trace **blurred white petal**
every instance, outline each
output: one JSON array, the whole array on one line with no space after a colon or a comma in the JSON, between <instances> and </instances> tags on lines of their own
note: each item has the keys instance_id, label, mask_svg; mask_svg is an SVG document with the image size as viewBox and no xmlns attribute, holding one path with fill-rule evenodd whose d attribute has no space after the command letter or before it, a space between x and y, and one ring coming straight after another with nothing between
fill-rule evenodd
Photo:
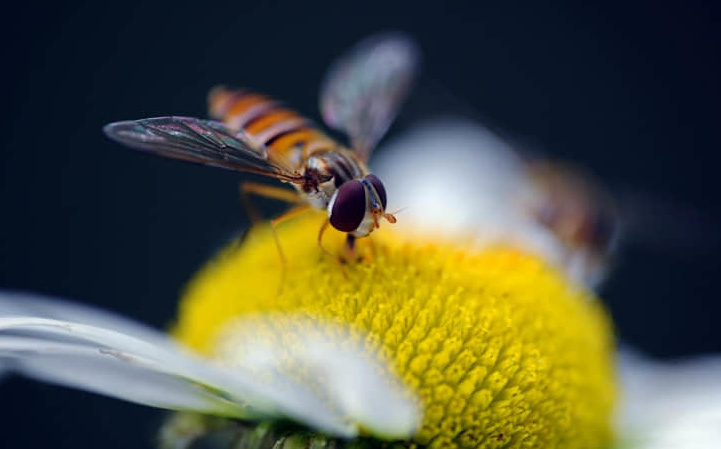
<instances>
[{"instance_id":1,"label":"blurred white petal","mask_svg":"<svg viewBox=\"0 0 721 449\"><path fill-rule=\"evenodd\" d=\"M705 449L721 447L721 355L703 357L673 362L661 362L653 361L630 351L621 351L619 358L619 364L623 401L618 423L619 433L630 447L641 449Z\"/></svg>"},{"instance_id":2,"label":"blurred white petal","mask_svg":"<svg viewBox=\"0 0 721 449\"><path fill-rule=\"evenodd\" d=\"M373 170L385 183L389 198L389 211L401 210L395 229L401 229L401 234L413 236L418 234L460 238L480 246L503 244L517 247L541 256L551 263L564 269L571 278L592 287L603 277L604 267L580 252L569 254L568 250L550 230L533 219L527 207L540 193L530 179L526 164L509 144L487 129L468 119L444 118L422 123L384 146L373 161Z\"/></svg>"},{"instance_id":3,"label":"blurred white petal","mask_svg":"<svg viewBox=\"0 0 721 449\"><path fill-rule=\"evenodd\" d=\"M389 194L389 209L403 207L399 226L412 221L415 229L453 233L459 231L476 232L480 221L501 229L509 224L516 225L515 213L508 205L515 190L524 188L526 181L523 175L521 162L507 145L487 130L469 121L457 119L444 119L422 123L399 137L389 142L373 161L373 171L383 179Z\"/></svg>"},{"instance_id":4,"label":"blurred white petal","mask_svg":"<svg viewBox=\"0 0 721 449\"><path fill-rule=\"evenodd\" d=\"M383 180L389 193L389 210L401 209L396 226L404 232L438 235L471 237L481 244L512 243L522 245L552 260L558 259L558 244L546 229L532 221L522 211L518 200L533 193L522 162L509 145L488 130L469 120L449 118L429 121L414 128L387 144L373 161L374 172Z\"/></svg>"},{"instance_id":5,"label":"blurred white petal","mask_svg":"<svg viewBox=\"0 0 721 449\"><path fill-rule=\"evenodd\" d=\"M296 322L296 352L289 358L270 341L259 338L245 341L234 339L223 347L230 353L256 354L242 363L232 360L222 365L190 355L160 332L109 313L70 303L41 298L34 295L0 293L0 366L39 380L69 386L155 407L189 410L248 419L287 418L336 436L355 437L361 428L375 436L391 438L410 436L420 420L416 404L405 396L396 378L381 378L375 370L385 365L374 352L365 349L336 331L337 339L328 342L316 333L306 338L304 330L325 329L319 324L304 326ZM289 370L288 366L316 373L329 381L320 384ZM252 321L244 320L245 333L255 333ZM30 311L35 316L16 316Z\"/></svg>"},{"instance_id":6,"label":"blurred white petal","mask_svg":"<svg viewBox=\"0 0 721 449\"><path fill-rule=\"evenodd\" d=\"M300 404L307 412L309 403L327 404L341 417L378 437L393 439L410 437L420 424L421 416L417 401L409 390L405 389L388 367L375 353L364 346L360 338L353 339L347 328L291 314L270 314L261 316L239 318L228 324L219 337L219 358L237 367L249 370L265 381L269 388L288 391L287 397L312 397L313 401L306 399Z\"/></svg>"}]
</instances>

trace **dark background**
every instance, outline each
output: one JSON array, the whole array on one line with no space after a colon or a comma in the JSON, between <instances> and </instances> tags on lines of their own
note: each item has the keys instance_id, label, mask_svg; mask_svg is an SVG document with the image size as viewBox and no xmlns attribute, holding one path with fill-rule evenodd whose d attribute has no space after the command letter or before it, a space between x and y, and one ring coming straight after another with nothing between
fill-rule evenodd
<instances>
[{"instance_id":1,"label":"dark background","mask_svg":"<svg viewBox=\"0 0 721 449\"><path fill-rule=\"evenodd\" d=\"M249 86L270 93L316 118L316 94L326 64L351 44L376 30L403 29L416 37L424 48L426 75L447 86L493 125L542 147L546 152L587 166L609 184L660 199L660 212L679 211L672 230L652 231L656 245L628 244L620 255L615 273L603 291L623 340L659 358L721 351L718 254L719 106L721 102L721 47L717 33L720 14L701 4L595 4L518 2L421 5L414 2L329 2L319 6L298 2L234 2L226 4L193 3L90 2L22 3L2 15L3 114L0 157L0 288L32 290L99 305L160 327L172 319L179 290L196 268L246 223L236 191L239 175L133 153L105 139L100 130L105 122L159 115L205 115L205 94L210 86L222 82ZM148 447L163 414L148 408L12 378L0 386L0 447ZM403 118L395 133L411 121Z\"/></svg>"}]
</instances>

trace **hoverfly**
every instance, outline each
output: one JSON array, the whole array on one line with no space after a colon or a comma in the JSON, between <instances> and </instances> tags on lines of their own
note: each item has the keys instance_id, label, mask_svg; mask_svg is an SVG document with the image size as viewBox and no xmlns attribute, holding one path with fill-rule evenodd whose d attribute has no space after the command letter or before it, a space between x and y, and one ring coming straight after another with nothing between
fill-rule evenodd
<instances>
[{"instance_id":1,"label":"hoverfly","mask_svg":"<svg viewBox=\"0 0 721 449\"><path fill-rule=\"evenodd\" d=\"M567 164L542 159L526 161L524 169L534 193L519 200L524 212L536 222L550 231L558 241L563 249L560 262L572 277L583 280L586 285L595 287L604 279L618 240L621 224L617 202L604 186L584 170Z\"/></svg>"},{"instance_id":2,"label":"hoverfly","mask_svg":"<svg viewBox=\"0 0 721 449\"><path fill-rule=\"evenodd\" d=\"M375 145L386 132L408 93L419 64L419 54L415 42L398 32L372 37L363 41L333 64L328 71L320 92L320 107L324 121L330 127L346 133L350 139L350 148L340 144L316 128L311 121L266 96L249 91L215 87L209 95L210 120L187 117L163 117L117 122L106 125L103 130L109 137L131 148L185 161L266 176L292 185L296 191L250 182L243 183L241 190L245 201L248 194L262 195L301 204L284 215L289 216L310 207L327 211L328 216L318 235L318 245L328 224L347 234L347 247L352 251L356 238L365 237L378 227L381 218L395 224L396 218L385 210L387 202L386 190L381 180L370 172L366 164ZM280 216L270 224L278 223Z\"/></svg>"}]
</instances>

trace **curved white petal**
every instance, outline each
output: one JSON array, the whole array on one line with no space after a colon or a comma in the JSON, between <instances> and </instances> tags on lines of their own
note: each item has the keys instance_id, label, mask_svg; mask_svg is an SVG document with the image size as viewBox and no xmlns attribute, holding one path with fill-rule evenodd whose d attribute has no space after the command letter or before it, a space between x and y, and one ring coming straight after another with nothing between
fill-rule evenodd
<instances>
[{"instance_id":1,"label":"curved white petal","mask_svg":"<svg viewBox=\"0 0 721 449\"><path fill-rule=\"evenodd\" d=\"M311 338L304 342L307 351L302 355L307 363L313 363L315 368L327 374L328 381L326 387L339 408L354 419L360 427L378 437L386 439L398 439L409 438L419 428L422 418L418 403L411 393L396 382L390 383L388 377L389 373L382 374L382 370L376 369L376 363L370 364L363 349L359 347L350 350L338 341L319 340Z\"/></svg>"},{"instance_id":2,"label":"curved white petal","mask_svg":"<svg viewBox=\"0 0 721 449\"><path fill-rule=\"evenodd\" d=\"M160 389L163 382L174 382L178 385L185 384L188 397L197 398L199 389L203 389L208 393L207 398L216 397L216 413L246 418L278 416L278 411L253 386L250 381L237 373L228 373L167 345L156 345L116 331L74 322L32 317L0 317L0 357L9 362L12 369L26 375L46 381L72 386L158 407L168 407L164 403L139 401L134 391L141 383L119 382L124 376L106 376L109 365L115 365L118 370L123 369L137 377L137 382L154 383ZM177 408L193 409L193 398L189 404ZM168 402L179 402L183 398L168 398ZM77 374L76 381L72 384L73 372ZM233 403L232 412L227 403Z\"/></svg>"},{"instance_id":3,"label":"curved white petal","mask_svg":"<svg viewBox=\"0 0 721 449\"><path fill-rule=\"evenodd\" d=\"M235 405L232 415L250 418L279 415L277 411L269 405L267 400L255 398L252 389L231 377L216 370L192 356L165 334L148 326L110 312L72 302L25 292L0 291L0 338L7 338L1 330L34 335L37 340L52 344L68 342L95 348L97 357L80 362L76 357L68 366L70 370L80 370L83 365L97 363L98 370L103 370L108 363L107 356L121 354L125 357L115 357L120 362L125 362L126 369L141 371L153 381L162 381L163 376L171 382L184 378L191 396L195 396L200 384L217 391L224 414L228 414L226 396L233 393L226 392L220 384L245 400L254 402L253 407ZM0 358L0 369L4 363L6 371L17 371L29 376L53 383L55 360L49 356L31 355L27 352L14 352L11 357L7 345L5 359ZM135 388L128 383L117 386L110 377L103 393L100 384L83 388L123 399L124 390ZM128 396L127 400L153 406L168 408L159 403L143 402ZM59 375L55 383L69 384ZM105 357L99 357L100 350L104 351ZM72 386L83 389L79 382ZM191 404L178 408L191 409Z\"/></svg>"},{"instance_id":4,"label":"curved white petal","mask_svg":"<svg viewBox=\"0 0 721 449\"><path fill-rule=\"evenodd\" d=\"M622 437L632 448L645 449L703 449L721 446L721 355L671 362L656 362L629 351L621 351L619 358L620 376L624 398L618 421L618 427Z\"/></svg>"},{"instance_id":5,"label":"curved white petal","mask_svg":"<svg viewBox=\"0 0 721 449\"><path fill-rule=\"evenodd\" d=\"M242 320L241 332L257 337L244 341L235 337L224 342L223 365L198 358L186 352L162 333L114 315L70 303L53 301L26 294L7 294L0 292L0 366L36 379L81 389L155 407L189 410L248 419L287 418L336 436L353 437L362 432L390 439L410 436L420 422L418 407L393 375L381 376L379 372L389 372L381 359L337 328L333 328L334 340L328 340L327 327L316 322L295 321L295 351L289 354L287 348L257 332L259 323L268 323L272 318L261 316L254 320ZM8 316L7 313L27 313L28 304L38 316ZM227 355L247 354L244 362Z\"/></svg>"},{"instance_id":6,"label":"curved white petal","mask_svg":"<svg viewBox=\"0 0 721 449\"><path fill-rule=\"evenodd\" d=\"M56 298L18 291L1 291L0 296L0 317L7 316L30 316L40 318L47 318L70 321L78 323L91 325L123 333L157 345L178 347L175 341L169 339L166 334L146 325L104 310Z\"/></svg>"},{"instance_id":7,"label":"curved white petal","mask_svg":"<svg viewBox=\"0 0 721 449\"><path fill-rule=\"evenodd\" d=\"M352 426L376 437L387 439L409 438L419 426L421 421L419 402L409 390L405 388L389 366L374 350L364 344L362 335L354 335L345 327L293 314L271 314L237 319L228 325L220 336L218 356L227 363L255 373L272 388L284 390L288 402L296 402L302 407L312 398L320 404L326 404L338 417ZM307 422L315 417L294 416Z\"/></svg>"},{"instance_id":8,"label":"curved white petal","mask_svg":"<svg viewBox=\"0 0 721 449\"><path fill-rule=\"evenodd\" d=\"M141 404L176 410L192 410L207 413L232 416L238 415L235 405L213 393L183 378L168 375L129 362L122 353L69 343L54 342L28 337L2 336L0 340L0 357L11 357L17 371L36 379L93 392Z\"/></svg>"}]
</instances>

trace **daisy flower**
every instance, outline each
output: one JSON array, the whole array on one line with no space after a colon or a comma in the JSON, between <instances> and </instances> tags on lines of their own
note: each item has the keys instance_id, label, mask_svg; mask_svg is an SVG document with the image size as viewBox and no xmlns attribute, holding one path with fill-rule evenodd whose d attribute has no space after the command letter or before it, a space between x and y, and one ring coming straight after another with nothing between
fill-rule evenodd
<instances>
[{"instance_id":1,"label":"daisy flower","mask_svg":"<svg viewBox=\"0 0 721 449\"><path fill-rule=\"evenodd\" d=\"M528 206L547 199L520 159L503 143L482 129L466 122L443 121L426 124L393 143L377 161L377 173L386 179L390 203L406 208L395 226L385 226L371 238L357 241L357 258L341 265L316 245L315 236L325 216L312 211L276 227L285 262L281 264L275 239L268 227L255 227L241 240L222 250L195 275L182 295L177 316L168 334L90 307L27 293L0 293L0 370L176 412L159 433L162 447L186 447L210 435L223 447L334 447L338 446L464 448L606 448L620 445L643 448L709 447L718 442L719 402L713 399L721 390L717 362L701 362L672 370L628 354L618 360L611 319L593 289L606 275L605 255L590 237L576 239L555 221L542 221ZM323 246L339 252L346 234L329 229ZM604 248L614 247L611 232L603 237Z\"/></svg>"},{"instance_id":2,"label":"daisy flower","mask_svg":"<svg viewBox=\"0 0 721 449\"><path fill-rule=\"evenodd\" d=\"M170 337L126 320L75 305L6 294L2 304L0 348L11 369L42 380L77 387L157 407L189 411L243 420L290 420L330 436L347 439L362 436L422 445L476 447L527 445L538 447L599 447L612 441L611 415L615 396L612 334L607 314L591 293L568 282L563 274L533 255L503 247L475 251L462 244L404 238L390 231L358 246L360 261L348 264L344 271L315 245L313 236L323 216L312 214L279 227L278 234L288 262L283 291L278 295L280 274L278 254L270 231L259 227L239 247L230 247L207 264L187 287ZM330 247L342 247L343 234L334 232L325 243Z\"/></svg>"}]
</instances>

